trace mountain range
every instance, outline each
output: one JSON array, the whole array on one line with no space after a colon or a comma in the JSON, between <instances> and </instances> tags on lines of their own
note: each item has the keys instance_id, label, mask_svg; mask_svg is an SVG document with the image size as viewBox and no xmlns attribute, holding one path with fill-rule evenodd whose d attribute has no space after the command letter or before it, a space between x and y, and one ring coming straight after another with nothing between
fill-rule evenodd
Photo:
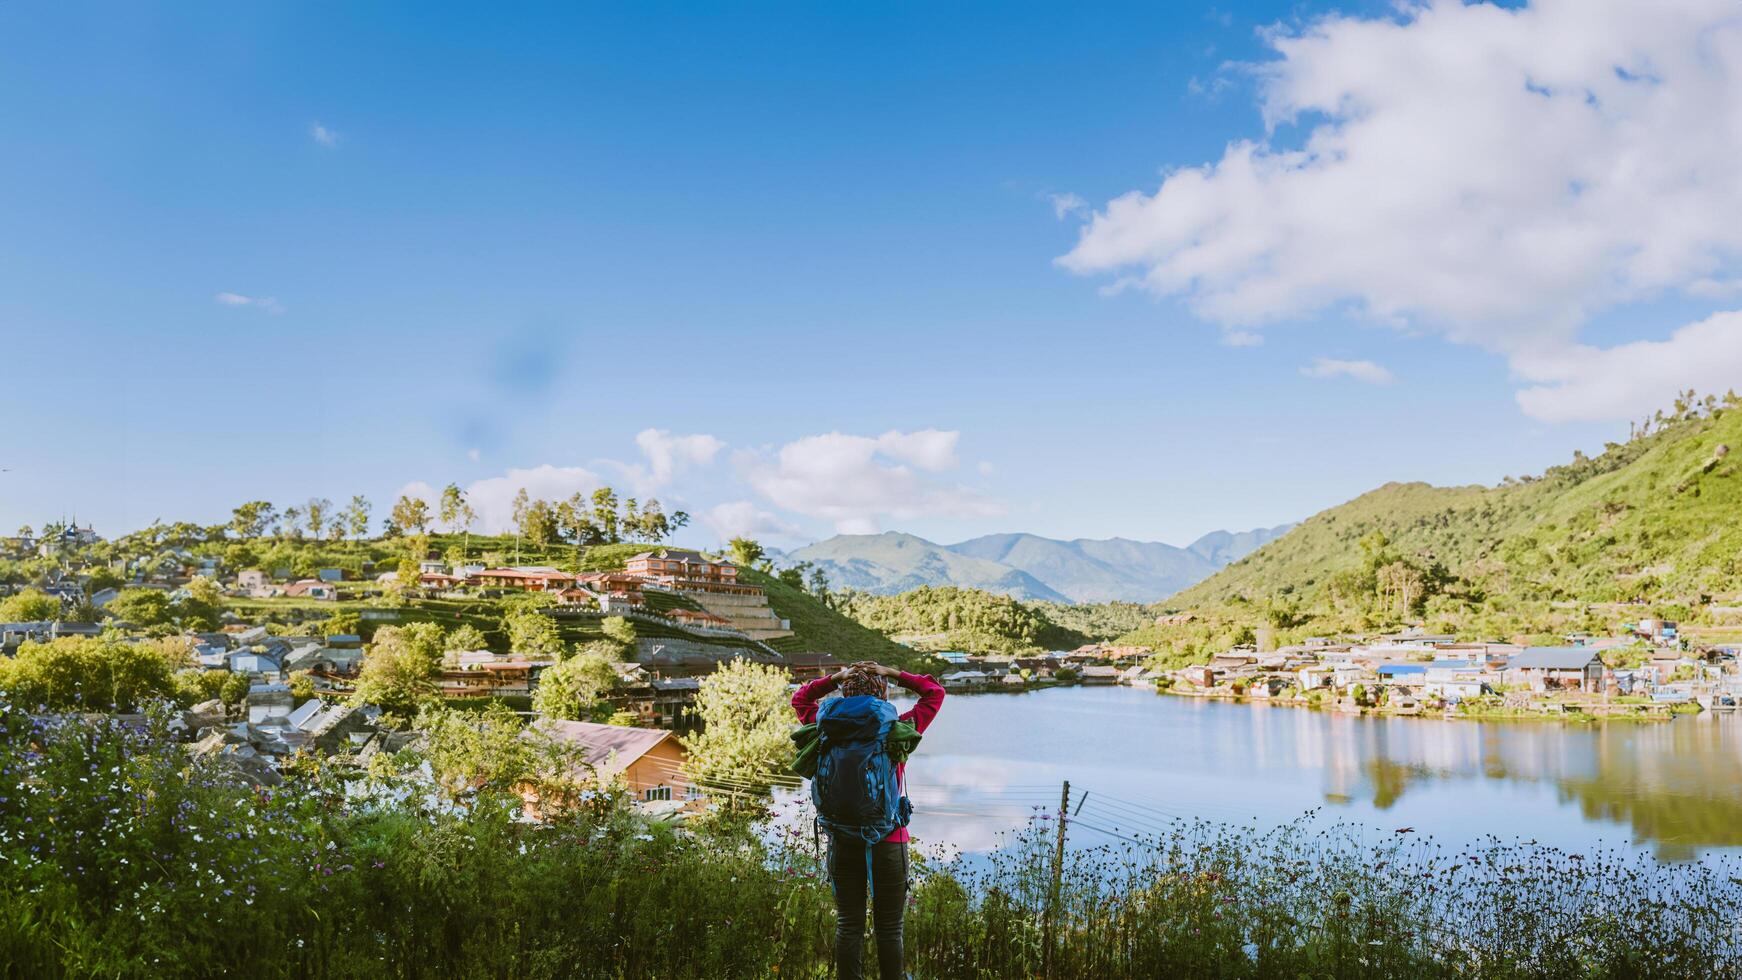
<instances>
[{"instance_id":1,"label":"mountain range","mask_svg":"<svg viewBox=\"0 0 1742 980\"><path fill-rule=\"evenodd\" d=\"M1187 588L1286 532L1292 525L1238 532L1215 531L1184 547L1118 538L1059 540L1023 533L993 534L945 546L900 531L873 535L839 535L795 550L782 557L782 564L810 563L826 573L833 587L891 595L927 585L974 588L1022 599L1074 603L1115 601L1154 602Z\"/></svg>"}]
</instances>

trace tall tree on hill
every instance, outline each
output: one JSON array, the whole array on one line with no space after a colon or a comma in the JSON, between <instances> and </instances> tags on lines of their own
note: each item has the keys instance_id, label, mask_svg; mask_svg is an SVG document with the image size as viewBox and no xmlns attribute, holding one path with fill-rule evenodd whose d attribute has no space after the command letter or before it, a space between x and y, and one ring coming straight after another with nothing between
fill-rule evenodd
<instances>
[{"instance_id":1,"label":"tall tree on hill","mask_svg":"<svg viewBox=\"0 0 1742 980\"><path fill-rule=\"evenodd\" d=\"M607 485L595 490L592 495L593 511L593 521L598 526L601 543L621 543L621 527L618 512L618 499L614 490Z\"/></svg>"},{"instance_id":2,"label":"tall tree on hill","mask_svg":"<svg viewBox=\"0 0 1742 980\"><path fill-rule=\"evenodd\" d=\"M589 545L601 543L599 529L592 519L589 505L584 495L578 491L555 506L555 515L560 536L579 545Z\"/></svg>"},{"instance_id":3,"label":"tall tree on hill","mask_svg":"<svg viewBox=\"0 0 1742 980\"><path fill-rule=\"evenodd\" d=\"M289 506L282 511L278 527L280 535L287 539L300 539L302 535L302 529L301 525L303 514L301 508L294 506Z\"/></svg>"},{"instance_id":4,"label":"tall tree on hill","mask_svg":"<svg viewBox=\"0 0 1742 980\"><path fill-rule=\"evenodd\" d=\"M261 500L247 502L235 508L228 528L241 539L255 539L262 536L275 519L274 507L270 502Z\"/></svg>"},{"instance_id":5,"label":"tall tree on hill","mask_svg":"<svg viewBox=\"0 0 1742 980\"><path fill-rule=\"evenodd\" d=\"M460 558L464 561L469 550L469 536L471 527L476 518L476 513L470 504L466 494L456 483L450 483L443 489L439 505L439 515L442 522L448 529L450 533L464 533L464 538Z\"/></svg>"},{"instance_id":6,"label":"tall tree on hill","mask_svg":"<svg viewBox=\"0 0 1742 980\"><path fill-rule=\"evenodd\" d=\"M429 525L429 509L427 503L420 498L409 495L401 495L392 509L390 524L400 534L415 532L422 533Z\"/></svg>"},{"instance_id":7,"label":"tall tree on hill","mask_svg":"<svg viewBox=\"0 0 1742 980\"><path fill-rule=\"evenodd\" d=\"M548 547L556 538L558 525L554 510L548 501L541 499L530 502L523 515L520 530L529 541L541 547Z\"/></svg>"},{"instance_id":8,"label":"tall tree on hill","mask_svg":"<svg viewBox=\"0 0 1742 980\"><path fill-rule=\"evenodd\" d=\"M520 547L521 539L524 533L526 514L530 506L530 500L526 487L522 487L517 490L511 506L511 518L516 534L515 561L518 566L520 562Z\"/></svg>"},{"instance_id":9,"label":"tall tree on hill","mask_svg":"<svg viewBox=\"0 0 1742 980\"><path fill-rule=\"evenodd\" d=\"M371 509L371 504L364 495L354 495L342 515L350 534L356 539L361 540L367 536Z\"/></svg>"},{"instance_id":10,"label":"tall tree on hill","mask_svg":"<svg viewBox=\"0 0 1742 980\"><path fill-rule=\"evenodd\" d=\"M334 506L328 498L310 498L305 505L305 514L311 537L317 540L322 537L327 528L327 518Z\"/></svg>"}]
</instances>

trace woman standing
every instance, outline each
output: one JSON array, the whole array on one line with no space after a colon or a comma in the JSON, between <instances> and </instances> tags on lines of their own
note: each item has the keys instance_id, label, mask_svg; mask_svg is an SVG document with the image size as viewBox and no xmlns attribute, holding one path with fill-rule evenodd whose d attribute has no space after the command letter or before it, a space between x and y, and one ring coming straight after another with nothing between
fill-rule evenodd
<instances>
[{"instance_id":1,"label":"woman standing","mask_svg":"<svg viewBox=\"0 0 1742 980\"><path fill-rule=\"evenodd\" d=\"M873 924L881 980L900 980L904 975L902 932L908 882L908 830L903 824L874 845L842 835L830 834L827 868L837 907L835 946L836 973L839 980L862 980L865 912L868 886L871 895ZM816 723L821 699L838 689L846 697L868 695L887 700L890 681L918 695L918 703L898 717L923 733L935 717L945 696L945 690L931 678L868 662L855 663L833 675L808 682L796 691L791 701L801 724ZM897 784L905 791L905 763L895 764Z\"/></svg>"}]
</instances>

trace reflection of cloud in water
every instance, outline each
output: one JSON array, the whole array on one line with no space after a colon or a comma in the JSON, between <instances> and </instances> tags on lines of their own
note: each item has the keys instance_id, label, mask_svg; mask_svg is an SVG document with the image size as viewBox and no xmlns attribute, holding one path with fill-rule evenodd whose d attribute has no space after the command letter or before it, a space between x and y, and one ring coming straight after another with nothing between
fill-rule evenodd
<instances>
[{"instance_id":1,"label":"reflection of cloud in water","mask_svg":"<svg viewBox=\"0 0 1742 980\"><path fill-rule=\"evenodd\" d=\"M1074 688L1019 695L951 696L909 767L910 790L917 806L912 831L920 840L951 840L967 851L983 850L1025 823L1037 805L1049 813L1057 804L1060 780L1070 779L1077 800L1085 790L1121 800L1102 810L1104 826L1120 818L1120 832L1153 831L1171 816L1278 825L1332 801L1345 818L1384 828L1407 825L1452 843L1523 834L1568 847L1631 842L1653 846L1663 858L1687 857L1709 848L1742 847L1742 718L1685 717L1669 723L1586 725L1475 722L1364 717L1166 697L1127 688Z\"/></svg>"}]
</instances>

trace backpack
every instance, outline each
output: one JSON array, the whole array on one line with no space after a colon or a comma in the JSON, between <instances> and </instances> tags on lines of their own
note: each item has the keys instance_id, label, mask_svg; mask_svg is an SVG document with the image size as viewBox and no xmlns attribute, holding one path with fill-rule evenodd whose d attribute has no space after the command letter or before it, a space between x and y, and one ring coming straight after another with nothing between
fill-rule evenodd
<instances>
[{"instance_id":1,"label":"backpack","mask_svg":"<svg viewBox=\"0 0 1742 980\"><path fill-rule=\"evenodd\" d=\"M818 708L816 770L812 783L812 796L821 826L831 834L862 840L868 845L878 843L897 828L906 825L912 808L899 789L894 762L884 742L897 719L896 707L884 699L869 695L828 699Z\"/></svg>"}]
</instances>

